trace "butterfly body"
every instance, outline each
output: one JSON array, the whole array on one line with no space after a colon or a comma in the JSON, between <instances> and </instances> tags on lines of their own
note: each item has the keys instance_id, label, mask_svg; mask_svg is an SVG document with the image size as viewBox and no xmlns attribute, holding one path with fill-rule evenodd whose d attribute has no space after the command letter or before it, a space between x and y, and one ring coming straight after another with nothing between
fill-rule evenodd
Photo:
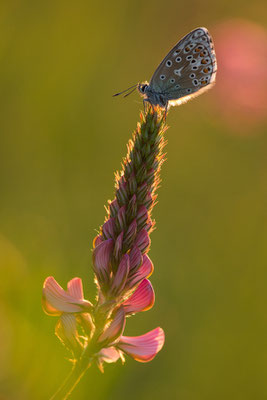
<instances>
[{"instance_id":1,"label":"butterfly body","mask_svg":"<svg viewBox=\"0 0 267 400\"><path fill-rule=\"evenodd\" d=\"M215 81L217 65L216 58L211 36L206 28L197 28L188 34L175 45L160 64L154 73L149 83L146 82L137 84L137 89L144 98L144 100L149 102L152 106L159 106L166 109L171 105L179 105L198 95L212 87Z\"/></svg>"}]
</instances>

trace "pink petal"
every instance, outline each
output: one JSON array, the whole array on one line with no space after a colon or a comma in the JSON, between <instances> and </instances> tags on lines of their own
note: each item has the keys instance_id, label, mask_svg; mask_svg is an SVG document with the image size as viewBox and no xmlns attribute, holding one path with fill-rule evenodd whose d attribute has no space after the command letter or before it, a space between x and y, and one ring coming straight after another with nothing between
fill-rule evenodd
<instances>
[{"instance_id":1,"label":"pink petal","mask_svg":"<svg viewBox=\"0 0 267 400\"><path fill-rule=\"evenodd\" d=\"M99 338L98 341L101 342L106 342L111 343L115 341L122 333L124 329L125 325L125 313L123 307L120 307L115 313L115 314L112 321L108 327L104 332Z\"/></svg>"},{"instance_id":2,"label":"pink petal","mask_svg":"<svg viewBox=\"0 0 267 400\"><path fill-rule=\"evenodd\" d=\"M121 336L119 343L116 346L136 360L142 362L146 362L151 361L162 348L164 343L165 338L164 331L159 327L143 335L134 337Z\"/></svg>"},{"instance_id":3,"label":"pink petal","mask_svg":"<svg viewBox=\"0 0 267 400\"><path fill-rule=\"evenodd\" d=\"M116 259L117 260L119 259L121 254L123 242L123 234L124 236L123 230L118 236L115 243L114 250L114 256Z\"/></svg>"},{"instance_id":4,"label":"pink petal","mask_svg":"<svg viewBox=\"0 0 267 400\"><path fill-rule=\"evenodd\" d=\"M138 312L145 311L149 309L153 306L155 300L155 296L154 291L152 285L149 280L145 279L144 279L135 291L123 304L126 314L130 314Z\"/></svg>"},{"instance_id":5,"label":"pink petal","mask_svg":"<svg viewBox=\"0 0 267 400\"><path fill-rule=\"evenodd\" d=\"M142 229L137 235L135 242L135 245L139 247L140 251L143 253L148 250L148 249L150 245L150 238L148 232L144 229Z\"/></svg>"},{"instance_id":6,"label":"pink petal","mask_svg":"<svg viewBox=\"0 0 267 400\"><path fill-rule=\"evenodd\" d=\"M119 205L117 200L115 198L113 201L109 202L109 206L111 217L115 217L113 216L117 215L117 213L119 209Z\"/></svg>"},{"instance_id":7,"label":"pink petal","mask_svg":"<svg viewBox=\"0 0 267 400\"><path fill-rule=\"evenodd\" d=\"M142 254L138 247L134 245L132 249L129 254L130 256L130 272L131 274L137 270L140 266L142 262Z\"/></svg>"},{"instance_id":8,"label":"pink petal","mask_svg":"<svg viewBox=\"0 0 267 400\"><path fill-rule=\"evenodd\" d=\"M79 347L80 347L80 343L78 338L78 334L76 324L76 319L74 315L68 314L63 314L59 319L56 326L55 332L59 339L69 348L74 351Z\"/></svg>"},{"instance_id":9,"label":"pink petal","mask_svg":"<svg viewBox=\"0 0 267 400\"><path fill-rule=\"evenodd\" d=\"M125 238L124 240L129 243L132 243L136 234L137 230L137 223L135 219L134 219L129 226L129 227L126 233Z\"/></svg>"},{"instance_id":10,"label":"pink petal","mask_svg":"<svg viewBox=\"0 0 267 400\"><path fill-rule=\"evenodd\" d=\"M103 238L102 235L98 235L94 238L93 243L93 248L97 247L97 246L105 240Z\"/></svg>"},{"instance_id":11,"label":"pink petal","mask_svg":"<svg viewBox=\"0 0 267 400\"><path fill-rule=\"evenodd\" d=\"M102 228L102 231L106 238L114 238L115 232L115 218L109 218L104 224Z\"/></svg>"},{"instance_id":12,"label":"pink petal","mask_svg":"<svg viewBox=\"0 0 267 400\"><path fill-rule=\"evenodd\" d=\"M80 278L73 278L72 280L68 282L67 287L67 293L71 295L72 297L78 299L76 300L80 300L84 298L83 292L82 281Z\"/></svg>"},{"instance_id":13,"label":"pink petal","mask_svg":"<svg viewBox=\"0 0 267 400\"><path fill-rule=\"evenodd\" d=\"M125 228L126 224L126 207L124 204L119 210L117 216L117 221L122 231Z\"/></svg>"},{"instance_id":14,"label":"pink petal","mask_svg":"<svg viewBox=\"0 0 267 400\"><path fill-rule=\"evenodd\" d=\"M76 320L79 325L81 325L86 335L90 337L92 332L95 328L91 315L88 313L81 313L76 315Z\"/></svg>"},{"instance_id":15,"label":"pink petal","mask_svg":"<svg viewBox=\"0 0 267 400\"><path fill-rule=\"evenodd\" d=\"M113 248L114 243L113 239L108 239L98 245L93 251L93 262L94 270L100 282L107 282L109 277L110 269L110 264Z\"/></svg>"},{"instance_id":16,"label":"pink petal","mask_svg":"<svg viewBox=\"0 0 267 400\"><path fill-rule=\"evenodd\" d=\"M133 288L135 286L145 278L148 278L152 273L154 269L153 263L147 255L143 255L143 262L141 266L131 279L127 284L127 285L129 288Z\"/></svg>"},{"instance_id":17,"label":"pink petal","mask_svg":"<svg viewBox=\"0 0 267 400\"><path fill-rule=\"evenodd\" d=\"M65 291L56 281L53 277L48 277L45 281L43 287L43 297L42 301L44 310L47 314L54 315L59 315L63 312L69 313L82 312L86 310L91 310L93 304L83 299L78 299L74 297ZM79 292L81 283L78 278L76 278L73 283L73 286L77 286L76 288Z\"/></svg>"},{"instance_id":18,"label":"pink petal","mask_svg":"<svg viewBox=\"0 0 267 400\"><path fill-rule=\"evenodd\" d=\"M104 348L98 353L99 361L102 362L112 363L117 361L120 357L121 359L121 352L117 349L114 347L107 347L109 348Z\"/></svg>"},{"instance_id":19,"label":"pink petal","mask_svg":"<svg viewBox=\"0 0 267 400\"><path fill-rule=\"evenodd\" d=\"M143 226L146 222L148 218L148 213L147 208L143 205L141 205L138 210L137 214L137 218L138 226L141 227L139 226L143 227Z\"/></svg>"},{"instance_id":20,"label":"pink petal","mask_svg":"<svg viewBox=\"0 0 267 400\"><path fill-rule=\"evenodd\" d=\"M124 254L119 265L118 269L116 273L111 287L111 291L113 295L118 295L123 289L128 276L130 265L129 256L128 254Z\"/></svg>"}]
</instances>

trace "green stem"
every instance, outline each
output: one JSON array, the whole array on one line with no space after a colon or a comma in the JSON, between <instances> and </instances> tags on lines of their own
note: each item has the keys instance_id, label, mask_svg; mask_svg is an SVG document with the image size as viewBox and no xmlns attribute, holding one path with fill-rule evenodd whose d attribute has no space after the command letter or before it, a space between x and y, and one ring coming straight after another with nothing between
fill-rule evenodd
<instances>
[{"instance_id":1,"label":"green stem","mask_svg":"<svg viewBox=\"0 0 267 400\"><path fill-rule=\"evenodd\" d=\"M52 396L50 400L64 400L68 398L85 373L88 368L92 365L93 360L92 356L100 350L101 348L98 343L98 339L104 328L107 322L108 316L112 311L108 310L104 313L98 310L97 310L95 314L95 319L98 323L98 327L95 331L91 340L87 345L84 350L81 356L75 363L72 370L56 393Z\"/></svg>"},{"instance_id":2,"label":"green stem","mask_svg":"<svg viewBox=\"0 0 267 400\"><path fill-rule=\"evenodd\" d=\"M79 359L74 365L72 370L61 386L57 391L51 398L50 400L63 400L68 398L88 368L90 367L91 363L83 364Z\"/></svg>"}]
</instances>

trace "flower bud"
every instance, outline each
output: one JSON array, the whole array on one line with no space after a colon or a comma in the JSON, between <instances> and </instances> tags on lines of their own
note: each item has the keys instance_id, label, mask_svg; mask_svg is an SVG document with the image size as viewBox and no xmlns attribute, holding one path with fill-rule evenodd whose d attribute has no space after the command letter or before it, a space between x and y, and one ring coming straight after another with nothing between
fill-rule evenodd
<instances>
[{"instance_id":1,"label":"flower bud","mask_svg":"<svg viewBox=\"0 0 267 400\"><path fill-rule=\"evenodd\" d=\"M120 208L117 200L115 199L109 203L109 209L110 215L111 217L115 217L116 216L119 209Z\"/></svg>"},{"instance_id":2,"label":"flower bud","mask_svg":"<svg viewBox=\"0 0 267 400\"><path fill-rule=\"evenodd\" d=\"M115 243L114 250L114 257L117 262L120 259L122 251L123 239L123 232L121 232L118 236Z\"/></svg>"},{"instance_id":3,"label":"flower bud","mask_svg":"<svg viewBox=\"0 0 267 400\"><path fill-rule=\"evenodd\" d=\"M124 329L125 325L125 312L123 307L121 307L115 311L112 316L112 319L110 324L100 336L98 341L102 343L102 342L111 343L115 341L122 333Z\"/></svg>"},{"instance_id":4,"label":"flower bud","mask_svg":"<svg viewBox=\"0 0 267 400\"><path fill-rule=\"evenodd\" d=\"M150 238L148 232L144 229L143 229L137 234L136 239L134 244L139 248L142 253L147 252L149 248L150 244Z\"/></svg>"},{"instance_id":5,"label":"flower bud","mask_svg":"<svg viewBox=\"0 0 267 400\"><path fill-rule=\"evenodd\" d=\"M129 254L130 258L130 274L131 276L135 273L142 263L143 259L142 254L139 248L135 245L132 248L132 249Z\"/></svg>"},{"instance_id":6,"label":"flower bud","mask_svg":"<svg viewBox=\"0 0 267 400\"><path fill-rule=\"evenodd\" d=\"M58 321L56 325L55 332L55 333L62 343L75 354L75 355L80 353L82 348L82 345L79 339L76 323L76 319L74 315L70 314L62 314Z\"/></svg>"},{"instance_id":7,"label":"flower bud","mask_svg":"<svg viewBox=\"0 0 267 400\"><path fill-rule=\"evenodd\" d=\"M137 206L136 195L134 194L131 198L128 204L127 209L127 217L130 219L134 218L136 215L137 210Z\"/></svg>"},{"instance_id":8,"label":"flower bud","mask_svg":"<svg viewBox=\"0 0 267 400\"><path fill-rule=\"evenodd\" d=\"M125 229L126 225L126 207L124 204L119 210L116 219L116 224L119 231L121 231Z\"/></svg>"},{"instance_id":9,"label":"flower bud","mask_svg":"<svg viewBox=\"0 0 267 400\"><path fill-rule=\"evenodd\" d=\"M115 234L115 218L109 218L104 224L102 227L102 232L106 240L107 239L114 238Z\"/></svg>"},{"instance_id":10,"label":"flower bud","mask_svg":"<svg viewBox=\"0 0 267 400\"><path fill-rule=\"evenodd\" d=\"M143 228L146 223L146 222L148 218L148 213L147 208L143 205L141 205L138 209L137 216L137 220L138 228L141 229Z\"/></svg>"},{"instance_id":11,"label":"flower bud","mask_svg":"<svg viewBox=\"0 0 267 400\"><path fill-rule=\"evenodd\" d=\"M130 248L135 238L135 237L137 230L137 223L135 219L134 219L129 226L129 227L125 235L124 243L127 245L127 248Z\"/></svg>"},{"instance_id":12,"label":"flower bud","mask_svg":"<svg viewBox=\"0 0 267 400\"><path fill-rule=\"evenodd\" d=\"M118 296L122 291L124 287L129 273L130 265L130 259L128 254L124 254L122 258L117 271L114 277L111 287L111 292L114 296Z\"/></svg>"},{"instance_id":13,"label":"flower bud","mask_svg":"<svg viewBox=\"0 0 267 400\"><path fill-rule=\"evenodd\" d=\"M108 239L98 245L93 251L93 267L100 285L104 285L108 283L111 270L111 260L114 244L114 243L113 239Z\"/></svg>"}]
</instances>

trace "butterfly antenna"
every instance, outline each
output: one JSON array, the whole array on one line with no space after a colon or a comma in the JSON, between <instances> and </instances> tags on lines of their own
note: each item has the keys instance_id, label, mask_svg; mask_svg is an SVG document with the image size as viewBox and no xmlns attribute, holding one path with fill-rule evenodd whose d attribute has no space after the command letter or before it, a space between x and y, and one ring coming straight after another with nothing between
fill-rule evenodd
<instances>
[{"instance_id":1,"label":"butterfly antenna","mask_svg":"<svg viewBox=\"0 0 267 400\"><path fill-rule=\"evenodd\" d=\"M136 89L136 85L134 88L135 89L133 89L128 93L123 96L124 98L128 96L133 93Z\"/></svg>"},{"instance_id":2,"label":"butterfly antenna","mask_svg":"<svg viewBox=\"0 0 267 400\"><path fill-rule=\"evenodd\" d=\"M133 88L134 88L131 92L124 96L124 97L128 95L129 94L130 94L136 89L137 85L136 84L128 88L127 89L113 95L113 97L118 96L132 89Z\"/></svg>"}]
</instances>

